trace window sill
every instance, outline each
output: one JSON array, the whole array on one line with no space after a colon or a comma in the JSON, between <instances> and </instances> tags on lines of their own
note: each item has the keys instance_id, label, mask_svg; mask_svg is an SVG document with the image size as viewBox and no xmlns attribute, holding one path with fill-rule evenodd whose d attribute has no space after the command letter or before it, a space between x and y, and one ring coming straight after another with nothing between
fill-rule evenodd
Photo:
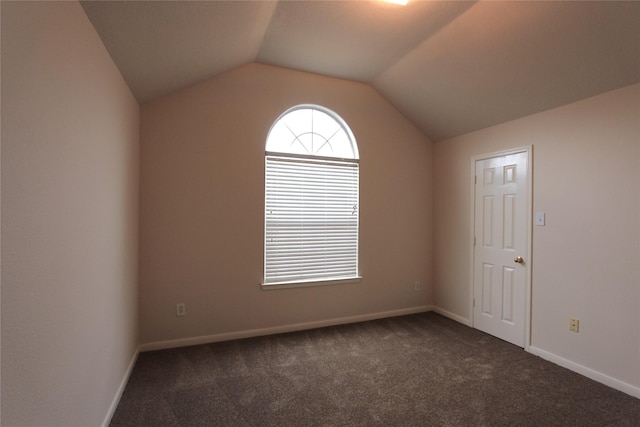
<instances>
[{"instance_id":1,"label":"window sill","mask_svg":"<svg viewBox=\"0 0 640 427\"><path fill-rule=\"evenodd\" d=\"M275 282L271 283L262 283L261 286L263 290L272 290L296 288L307 287L311 287L346 284L359 283L363 277L360 276L353 277L349 277L330 279L326 280L304 281Z\"/></svg>"}]
</instances>

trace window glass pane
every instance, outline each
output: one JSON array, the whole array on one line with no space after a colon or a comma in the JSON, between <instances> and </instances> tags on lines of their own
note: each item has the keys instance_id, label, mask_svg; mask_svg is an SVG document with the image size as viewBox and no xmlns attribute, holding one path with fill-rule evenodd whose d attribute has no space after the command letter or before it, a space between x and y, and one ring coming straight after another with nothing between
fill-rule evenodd
<instances>
[{"instance_id":1,"label":"window glass pane","mask_svg":"<svg viewBox=\"0 0 640 427\"><path fill-rule=\"evenodd\" d=\"M334 151L335 157L342 158L354 158L355 156L353 151L353 147L349 138L346 132L341 128L331 139L332 146L334 147Z\"/></svg>"},{"instance_id":2,"label":"window glass pane","mask_svg":"<svg viewBox=\"0 0 640 427\"><path fill-rule=\"evenodd\" d=\"M309 131L312 120L312 110L308 109L296 109L286 114L281 120L290 130L292 135L296 136Z\"/></svg>"},{"instance_id":3,"label":"window glass pane","mask_svg":"<svg viewBox=\"0 0 640 427\"><path fill-rule=\"evenodd\" d=\"M295 139L295 135L286 127L283 121L278 121L273 127L270 132L269 139L269 150L276 152L291 152L291 146Z\"/></svg>"},{"instance_id":4,"label":"window glass pane","mask_svg":"<svg viewBox=\"0 0 640 427\"><path fill-rule=\"evenodd\" d=\"M316 108L299 107L291 109L278 119L270 131L267 140L266 149L270 152L311 155L350 159L358 159L352 135L346 124L326 112Z\"/></svg>"}]
</instances>

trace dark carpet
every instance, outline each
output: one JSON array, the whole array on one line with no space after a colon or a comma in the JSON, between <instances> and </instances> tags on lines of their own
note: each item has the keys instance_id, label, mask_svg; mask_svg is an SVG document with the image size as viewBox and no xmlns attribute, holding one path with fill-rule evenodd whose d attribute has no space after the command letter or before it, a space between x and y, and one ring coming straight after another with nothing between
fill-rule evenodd
<instances>
[{"instance_id":1,"label":"dark carpet","mask_svg":"<svg viewBox=\"0 0 640 427\"><path fill-rule=\"evenodd\" d=\"M608 387L534 356L517 347L433 313L420 314L276 335L144 353L140 355L110 426L497 426L640 426L640 400Z\"/></svg>"}]
</instances>

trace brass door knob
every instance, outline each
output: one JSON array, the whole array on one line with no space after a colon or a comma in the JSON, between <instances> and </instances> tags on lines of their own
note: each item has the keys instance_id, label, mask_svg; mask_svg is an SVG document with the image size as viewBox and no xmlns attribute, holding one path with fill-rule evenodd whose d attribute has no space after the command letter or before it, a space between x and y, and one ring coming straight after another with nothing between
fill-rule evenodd
<instances>
[{"instance_id":1,"label":"brass door knob","mask_svg":"<svg viewBox=\"0 0 640 427\"><path fill-rule=\"evenodd\" d=\"M514 262L522 264L523 262L524 264L524 261L522 257L518 256L519 257L514 258Z\"/></svg>"}]
</instances>

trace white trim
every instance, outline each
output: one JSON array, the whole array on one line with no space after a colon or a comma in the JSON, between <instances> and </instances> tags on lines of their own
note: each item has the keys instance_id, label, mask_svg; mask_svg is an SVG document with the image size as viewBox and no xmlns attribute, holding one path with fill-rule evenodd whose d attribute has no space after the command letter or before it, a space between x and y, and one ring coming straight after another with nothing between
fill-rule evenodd
<instances>
[{"instance_id":1,"label":"white trim","mask_svg":"<svg viewBox=\"0 0 640 427\"><path fill-rule=\"evenodd\" d=\"M393 317L426 312L431 311L433 306L419 306L408 308L374 313L323 320L284 325L264 328L230 332L210 335L148 343L140 345L139 349L141 352L175 348L196 345L254 337L311 329L344 324L361 322L389 317Z\"/></svg>"},{"instance_id":2,"label":"white trim","mask_svg":"<svg viewBox=\"0 0 640 427\"><path fill-rule=\"evenodd\" d=\"M309 160L309 159L321 161L331 162L352 163L359 164L359 159L355 158L345 158L325 156L303 154L299 154L283 152L269 151L265 151L265 156L281 158L292 158L296 159Z\"/></svg>"},{"instance_id":3,"label":"white trim","mask_svg":"<svg viewBox=\"0 0 640 427\"><path fill-rule=\"evenodd\" d=\"M432 310L436 313L469 327L473 327L472 320L468 319L456 314L439 307L434 306Z\"/></svg>"},{"instance_id":4,"label":"white trim","mask_svg":"<svg viewBox=\"0 0 640 427\"><path fill-rule=\"evenodd\" d=\"M525 147L527 150L527 189L528 193L527 204L527 233L528 267L525 278L526 279L525 290L525 336L524 349L528 350L531 345L532 311L532 302L533 304L532 291L533 251L533 180L534 170L533 165L534 161L533 157L534 153L534 149L533 144Z\"/></svg>"},{"instance_id":5,"label":"white trim","mask_svg":"<svg viewBox=\"0 0 640 427\"><path fill-rule=\"evenodd\" d=\"M136 349L118 388L107 413L101 427L108 427L116 410L125 389L134 367L140 352L140 348L139 345Z\"/></svg>"},{"instance_id":6,"label":"white trim","mask_svg":"<svg viewBox=\"0 0 640 427\"><path fill-rule=\"evenodd\" d=\"M269 283L262 283L261 286L263 290L270 290L285 289L307 287L314 287L321 286L345 284L360 283L362 279L362 276L358 276L354 277L336 278L335 279L300 281L279 282Z\"/></svg>"},{"instance_id":7,"label":"white trim","mask_svg":"<svg viewBox=\"0 0 640 427\"><path fill-rule=\"evenodd\" d=\"M477 178L476 175L476 162L481 159L476 156L472 156L471 161L470 186L470 228L471 232L469 237L470 239L469 246L470 250L469 263L470 282L469 289L469 300L468 302L470 327L475 328L474 321L474 290L475 268L475 244L476 246L475 218L476 214L475 209L476 183Z\"/></svg>"},{"instance_id":8,"label":"white trim","mask_svg":"<svg viewBox=\"0 0 640 427\"><path fill-rule=\"evenodd\" d=\"M546 360L598 382L625 393L640 399L640 387L629 384L622 381L599 372L592 369L546 351L534 346L529 346L527 351Z\"/></svg>"},{"instance_id":9,"label":"white trim","mask_svg":"<svg viewBox=\"0 0 640 427\"><path fill-rule=\"evenodd\" d=\"M524 341L524 349L528 350L531 344L531 306L532 302L531 293L531 281L533 265L532 219L533 197L533 145L529 145L486 154L472 156L471 161L471 212L470 261L470 294L469 303L471 328L474 327L474 309L473 305L474 291L474 267L475 247L474 243L475 237L475 194L476 178L475 174L477 161L508 155L518 154L523 152L527 154L527 171L526 175L527 179L526 185L527 189L527 205L526 209L527 215L526 223L527 231L527 252L526 256L527 262L525 265L526 270L525 275L525 301L524 326L525 330Z\"/></svg>"}]
</instances>

